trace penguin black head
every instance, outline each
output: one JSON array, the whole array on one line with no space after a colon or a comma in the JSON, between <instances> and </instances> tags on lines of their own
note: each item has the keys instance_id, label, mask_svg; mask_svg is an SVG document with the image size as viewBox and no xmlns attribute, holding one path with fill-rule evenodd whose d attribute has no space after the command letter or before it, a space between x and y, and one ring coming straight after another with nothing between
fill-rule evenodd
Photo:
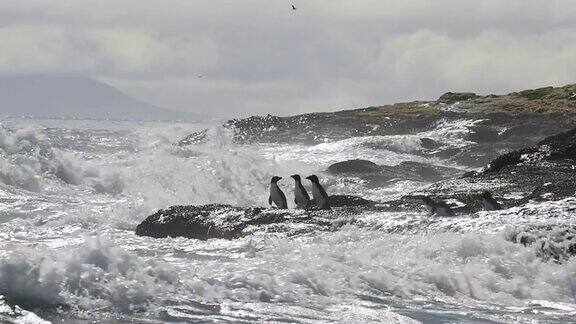
<instances>
[{"instance_id":1,"label":"penguin black head","mask_svg":"<svg viewBox=\"0 0 576 324\"><path fill-rule=\"evenodd\" d=\"M273 176L271 180L271 183L275 183L279 181L279 180L283 178L278 176Z\"/></svg>"},{"instance_id":2,"label":"penguin black head","mask_svg":"<svg viewBox=\"0 0 576 324\"><path fill-rule=\"evenodd\" d=\"M309 180L313 183L319 183L319 180L317 176L315 175L311 175L305 178Z\"/></svg>"},{"instance_id":3,"label":"penguin black head","mask_svg":"<svg viewBox=\"0 0 576 324\"><path fill-rule=\"evenodd\" d=\"M492 199L493 199L493 198L490 192L488 191L483 191L482 193L482 197L489 200Z\"/></svg>"},{"instance_id":4,"label":"penguin black head","mask_svg":"<svg viewBox=\"0 0 576 324\"><path fill-rule=\"evenodd\" d=\"M296 181L301 181L301 177L297 174L291 175L291 177Z\"/></svg>"}]
</instances>

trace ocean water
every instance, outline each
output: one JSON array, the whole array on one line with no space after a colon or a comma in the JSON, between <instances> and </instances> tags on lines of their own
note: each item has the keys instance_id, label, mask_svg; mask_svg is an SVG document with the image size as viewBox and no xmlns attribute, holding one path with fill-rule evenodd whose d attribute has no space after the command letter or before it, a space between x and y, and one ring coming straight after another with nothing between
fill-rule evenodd
<instances>
[{"instance_id":1,"label":"ocean water","mask_svg":"<svg viewBox=\"0 0 576 324\"><path fill-rule=\"evenodd\" d=\"M468 167L415 155L422 137L433 138L453 146L474 145L463 139L473 121L439 124L437 129L417 135L362 137L307 146L296 144L234 144L227 132L215 125L175 123L147 123L100 121L0 119L0 321L19 323L63 323L277 322L302 323L333 322L360 323L375 322L398 323L554 323L574 321L576 314L576 261L557 263L539 258L537 249L508 242L507 235L524 224L549 224L541 215L554 215L553 223L573 224L574 198L492 212L484 212L447 219L430 217L424 212L370 213L359 214L356 223L331 232L307 232L300 235L255 233L236 240L199 241L180 238L155 239L133 235L136 225L157 210L178 204L226 203L241 206L267 206L269 178L274 174L286 177L279 183L292 201L290 174L318 174L330 194L353 194L383 202L430 185L401 179L383 188L368 188L361 179L332 177L322 172L332 163L361 157L386 166L409 160L460 168L465 172ZM172 144L191 132L209 127L210 140L200 146L179 147Z\"/></svg>"}]
</instances>

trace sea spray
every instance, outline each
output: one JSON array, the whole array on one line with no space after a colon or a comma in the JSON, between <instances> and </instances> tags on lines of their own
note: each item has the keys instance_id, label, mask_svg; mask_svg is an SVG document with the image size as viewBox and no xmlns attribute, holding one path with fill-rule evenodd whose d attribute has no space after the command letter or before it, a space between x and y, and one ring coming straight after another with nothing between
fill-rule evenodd
<instances>
[{"instance_id":1,"label":"sea spray","mask_svg":"<svg viewBox=\"0 0 576 324\"><path fill-rule=\"evenodd\" d=\"M115 312L128 313L143 310L147 304L157 298L161 298L168 291L178 284L178 276L168 264L156 261L146 261L104 239L91 237L79 246L53 251L41 248L22 248L14 251L0 260L0 292L9 302L26 308L71 307L81 310L89 310L94 307Z\"/></svg>"},{"instance_id":2,"label":"sea spray","mask_svg":"<svg viewBox=\"0 0 576 324\"><path fill-rule=\"evenodd\" d=\"M354 222L323 231L303 231L289 224L264 231L255 225L246 236L233 240L211 240L201 241L178 238L153 239L134 235L135 226L150 214L177 204L227 203L240 206L266 207L269 181L272 175L319 174L329 194L352 193L365 198L374 197L383 201L422 188L428 184L400 180L389 186L371 189L357 179L323 174L330 161L342 161L350 156L383 157L378 163L394 165L404 159L413 159L422 147L419 140L425 138L459 146L466 137L467 122L456 127L440 124L430 132L399 137L362 138L298 147L293 144L236 144L223 129L212 127L208 143L186 147L174 145L184 134L207 128L203 125L145 124L112 122L39 120L33 123L17 121L5 129L10 147L0 155L10 172L24 172L39 185L35 188L20 180L0 184L1 241L0 286L8 304L17 299L20 310L40 309L36 314L56 322L63 319L124 322L149 320L170 321L292 321L296 322L337 321L387 322L406 323L412 320L465 322L471 318L488 321L571 320L574 315L575 265L572 259L558 261L541 258L537 244L525 246L514 241L521 231L543 240L532 226L570 226L573 201L569 199L552 202L533 203L503 211L477 213L449 219L428 217L424 211L373 212L354 215ZM444 158L423 156L422 163L451 164ZM280 182L291 203L292 180ZM28 135L15 136L22 127ZM445 126L454 136L441 133ZM12 173L11 179L26 179Z\"/></svg>"}]
</instances>

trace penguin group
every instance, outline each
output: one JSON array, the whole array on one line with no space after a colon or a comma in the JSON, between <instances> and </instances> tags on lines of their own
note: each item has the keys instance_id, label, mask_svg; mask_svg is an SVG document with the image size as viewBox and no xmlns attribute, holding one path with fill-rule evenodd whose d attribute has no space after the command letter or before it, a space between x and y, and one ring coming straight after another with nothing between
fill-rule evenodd
<instances>
[{"instance_id":1,"label":"penguin group","mask_svg":"<svg viewBox=\"0 0 576 324\"><path fill-rule=\"evenodd\" d=\"M312 194L313 200L311 200L309 194L302 184L300 175L296 174L290 176L294 179L294 203L298 209L310 209L314 207L321 210L331 210L329 197L316 175L311 175L306 177L312 184ZM278 176L271 177L269 204L279 209L288 209L287 199L284 193L278 185L278 181L283 178ZM428 196L422 196L422 201L431 215L442 216L456 216L453 210L445 201L436 201ZM483 210L488 211L501 210L502 206L496 200L488 190L481 193Z\"/></svg>"},{"instance_id":2,"label":"penguin group","mask_svg":"<svg viewBox=\"0 0 576 324\"><path fill-rule=\"evenodd\" d=\"M455 214L451 207L443 201L435 201L429 197L425 196L421 198L431 215L444 216L454 216Z\"/></svg>"},{"instance_id":3,"label":"penguin group","mask_svg":"<svg viewBox=\"0 0 576 324\"><path fill-rule=\"evenodd\" d=\"M455 214L451 207L444 201L435 201L428 196L423 196L421 199L431 215L442 216L455 216ZM489 191L485 191L481 193L482 201L483 210L488 211L501 210L502 208L501 204L496 201L496 200Z\"/></svg>"},{"instance_id":4,"label":"penguin group","mask_svg":"<svg viewBox=\"0 0 576 324\"><path fill-rule=\"evenodd\" d=\"M295 182L294 193L294 202L299 209L309 209L313 207L313 202L317 209L325 210L329 210L331 209L329 197L320 183L319 178L315 175L311 175L306 177L312 184L312 192L313 200L311 200L307 191L304 187L301 181L301 177L297 174L291 175ZM271 180L270 189L269 203L272 207L274 205L280 209L287 209L288 207L287 200L285 195L278 185L278 181L283 178L278 176L273 176Z\"/></svg>"}]
</instances>

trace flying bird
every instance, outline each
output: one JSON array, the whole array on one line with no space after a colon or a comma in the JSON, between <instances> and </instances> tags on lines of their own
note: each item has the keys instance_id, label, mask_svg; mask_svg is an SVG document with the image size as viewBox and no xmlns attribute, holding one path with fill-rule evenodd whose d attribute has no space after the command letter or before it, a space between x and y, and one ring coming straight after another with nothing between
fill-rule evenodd
<instances>
[{"instance_id":1,"label":"flying bird","mask_svg":"<svg viewBox=\"0 0 576 324\"><path fill-rule=\"evenodd\" d=\"M292 10L297 10L297 9L293 4L292 6Z\"/></svg>"}]
</instances>

